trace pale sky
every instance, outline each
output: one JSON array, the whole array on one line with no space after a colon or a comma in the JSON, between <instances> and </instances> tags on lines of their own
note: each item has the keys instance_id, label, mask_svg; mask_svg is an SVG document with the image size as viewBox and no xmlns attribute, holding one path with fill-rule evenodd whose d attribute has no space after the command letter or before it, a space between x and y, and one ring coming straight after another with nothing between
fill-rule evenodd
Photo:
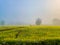
<instances>
[{"instance_id":1,"label":"pale sky","mask_svg":"<svg viewBox=\"0 0 60 45\"><path fill-rule=\"evenodd\" d=\"M51 24L53 19L56 18L60 19L60 0L0 0L0 20L3 20L7 23L5 24L17 23L21 23L34 24L36 19L39 18L42 20L42 24Z\"/></svg>"}]
</instances>

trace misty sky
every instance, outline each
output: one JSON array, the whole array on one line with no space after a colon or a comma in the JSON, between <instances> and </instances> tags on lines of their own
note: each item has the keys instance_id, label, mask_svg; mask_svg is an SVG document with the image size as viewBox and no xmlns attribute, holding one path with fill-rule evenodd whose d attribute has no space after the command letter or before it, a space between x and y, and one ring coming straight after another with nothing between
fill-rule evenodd
<instances>
[{"instance_id":1,"label":"misty sky","mask_svg":"<svg viewBox=\"0 0 60 45\"><path fill-rule=\"evenodd\" d=\"M39 18L42 20L42 24L51 24L53 19L56 18L58 18L59 20L60 16L60 0L0 0L0 20L3 20L7 23L5 24L17 23L21 23L34 24L36 19Z\"/></svg>"}]
</instances>

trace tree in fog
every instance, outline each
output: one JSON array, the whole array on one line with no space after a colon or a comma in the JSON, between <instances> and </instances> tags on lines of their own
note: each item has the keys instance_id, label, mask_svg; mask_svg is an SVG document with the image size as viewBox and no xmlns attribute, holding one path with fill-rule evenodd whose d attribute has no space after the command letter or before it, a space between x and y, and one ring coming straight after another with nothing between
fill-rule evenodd
<instances>
[{"instance_id":1,"label":"tree in fog","mask_svg":"<svg viewBox=\"0 0 60 45\"><path fill-rule=\"evenodd\" d=\"M41 23L41 19L39 17L36 21L36 25L40 25Z\"/></svg>"},{"instance_id":2,"label":"tree in fog","mask_svg":"<svg viewBox=\"0 0 60 45\"><path fill-rule=\"evenodd\" d=\"M5 23L3 19L1 22L1 25L4 25Z\"/></svg>"},{"instance_id":3,"label":"tree in fog","mask_svg":"<svg viewBox=\"0 0 60 45\"><path fill-rule=\"evenodd\" d=\"M56 25L60 25L60 20L58 19L53 19L53 24Z\"/></svg>"}]
</instances>

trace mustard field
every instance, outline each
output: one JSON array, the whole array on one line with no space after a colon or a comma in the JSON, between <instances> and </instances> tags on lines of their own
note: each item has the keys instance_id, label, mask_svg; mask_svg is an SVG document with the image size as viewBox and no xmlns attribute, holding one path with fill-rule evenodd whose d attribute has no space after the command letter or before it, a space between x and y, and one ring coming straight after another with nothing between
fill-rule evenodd
<instances>
[{"instance_id":1,"label":"mustard field","mask_svg":"<svg viewBox=\"0 0 60 45\"><path fill-rule=\"evenodd\" d=\"M48 40L60 40L60 26L35 26L29 25L31 26L0 26L0 41L16 41L29 42L36 42Z\"/></svg>"},{"instance_id":2,"label":"mustard field","mask_svg":"<svg viewBox=\"0 0 60 45\"><path fill-rule=\"evenodd\" d=\"M12 40L17 41L15 40L20 41L18 40L23 41L37 41L49 39L60 39L60 26L5 26L3 27L4 26L0 27L0 40L9 41L9 40L12 41ZM18 35L17 37L16 39L16 35Z\"/></svg>"}]
</instances>

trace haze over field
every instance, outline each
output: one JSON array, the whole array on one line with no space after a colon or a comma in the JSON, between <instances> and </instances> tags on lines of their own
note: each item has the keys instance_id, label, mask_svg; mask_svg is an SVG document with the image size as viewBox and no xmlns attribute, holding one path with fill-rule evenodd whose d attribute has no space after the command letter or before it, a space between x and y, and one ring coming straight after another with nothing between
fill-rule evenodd
<instances>
[{"instance_id":1,"label":"haze over field","mask_svg":"<svg viewBox=\"0 0 60 45\"><path fill-rule=\"evenodd\" d=\"M36 19L39 18L43 19L42 20L42 24L51 24L53 19L56 18L58 18L59 20L60 16L60 0L0 0L0 20L4 20L6 24L10 24L19 23L34 24Z\"/></svg>"}]
</instances>

